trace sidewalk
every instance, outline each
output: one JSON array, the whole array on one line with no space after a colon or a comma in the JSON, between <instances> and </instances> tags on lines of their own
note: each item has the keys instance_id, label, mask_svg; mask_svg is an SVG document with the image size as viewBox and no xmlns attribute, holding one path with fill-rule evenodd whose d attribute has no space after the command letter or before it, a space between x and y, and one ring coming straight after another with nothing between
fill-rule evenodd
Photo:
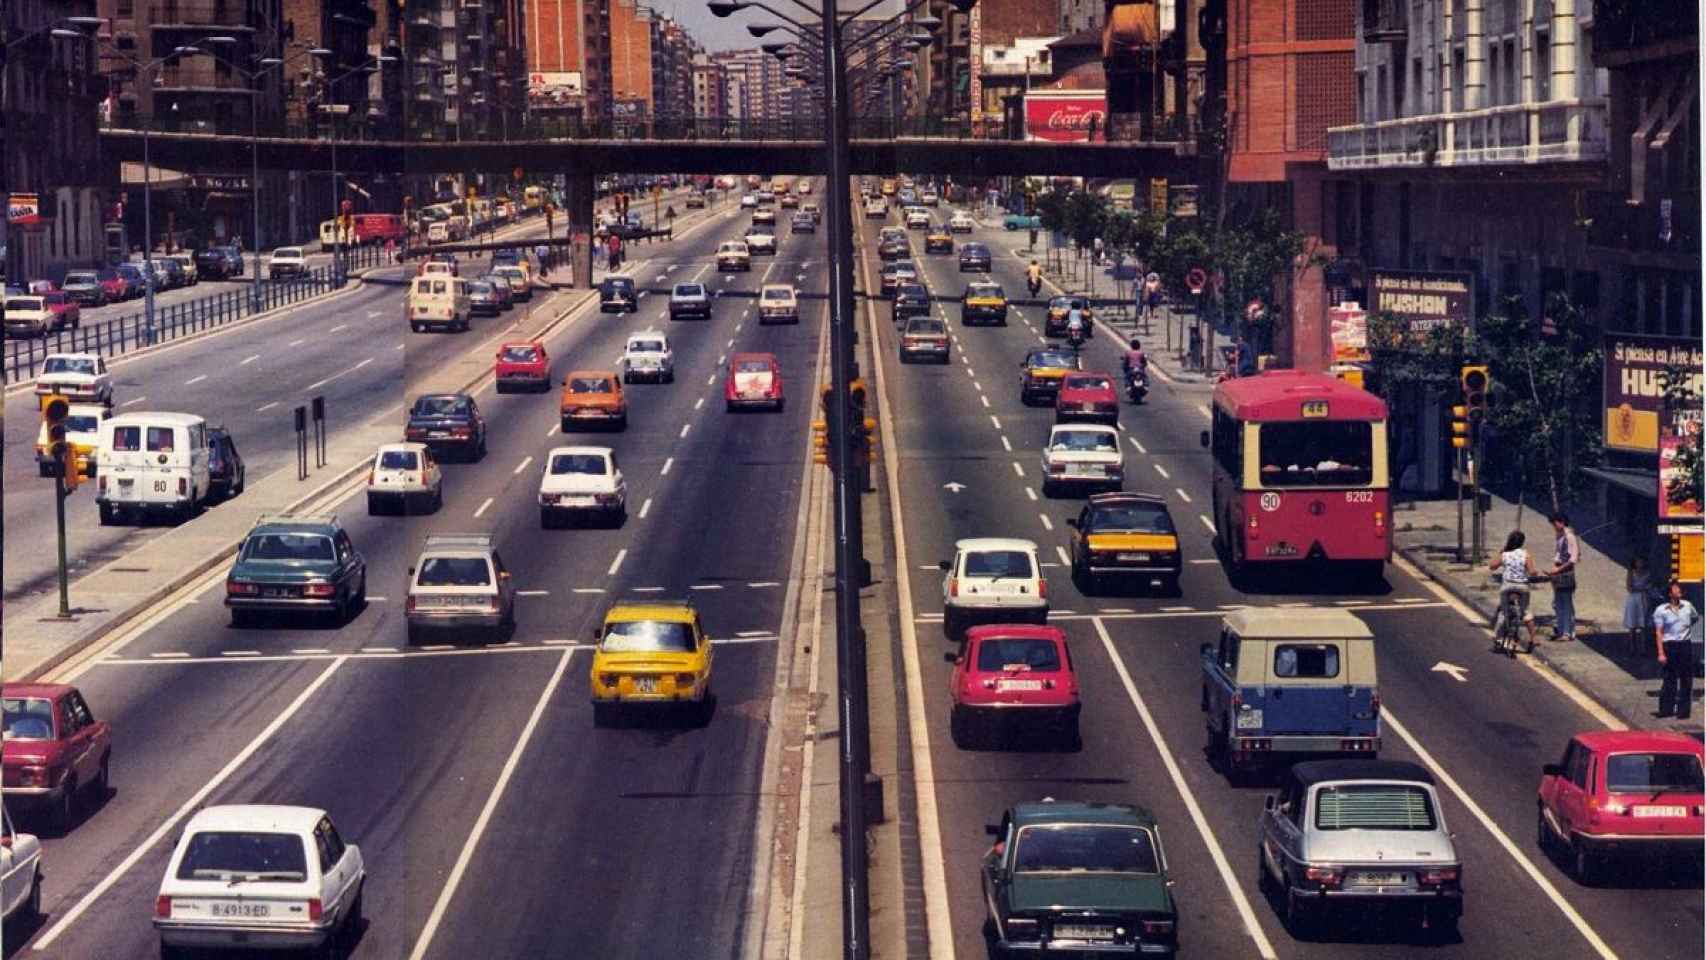
<instances>
[{"instance_id":1,"label":"sidewalk","mask_svg":"<svg viewBox=\"0 0 1706 960\"><path fill-rule=\"evenodd\" d=\"M1582 556L1575 600L1578 640L1570 643L1548 643L1552 621L1550 588L1538 586L1530 599L1542 639L1533 654L1630 727L1698 731L1700 704L1690 721L1654 719L1661 672L1654 656L1651 627L1642 629L1638 656L1629 655L1627 633L1622 627L1625 564L1580 539ZM1490 622L1498 607L1497 588L1483 563L1474 568L1456 561L1457 501L1453 500L1415 502L1394 507L1394 549ZM1549 567L1555 536L1544 510L1524 509L1521 528L1538 567ZM1516 505L1494 495L1486 517L1485 552L1496 552L1516 523ZM1464 518L1465 540L1470 536L1468 512ZM1695 686L1696 702L1702 697L1702 687Z\"/></svg>"}]
</instances>

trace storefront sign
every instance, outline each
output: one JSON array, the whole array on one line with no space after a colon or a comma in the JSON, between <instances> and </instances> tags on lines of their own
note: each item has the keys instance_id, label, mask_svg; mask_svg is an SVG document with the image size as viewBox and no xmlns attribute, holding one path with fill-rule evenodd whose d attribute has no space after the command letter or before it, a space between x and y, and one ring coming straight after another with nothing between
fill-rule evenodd
<instances>
[{"instance_id":1,"label":"storefront sign","mask_svg":"<svg viewBox=\"0 0 1706 960\"><path fill-rule=\"evenodd\" d=\"M9 197L7 223L14 226L33 226L41 223L39 196L33 193L11 193Z\"/></svg>"},{"instance_id":2,"label":"storefront sign","mask_svg":"<svg viewBox=\"0 0 1706 960\"><path fill-rule=\"evenodd\" d=\"M1604 339L1603 396L1605 411L1605 448L1612 450L1653 454L1658 452L1664 406L1664 373L1673 368L1680 368L1691 376L1691 388L1698 397L1706 387L1706 377L1701 372L1706 356L1700 342L1688 339L1629 334L1607 334ZM1672 415L1669 432L1679 434L1686 429L1687 412Z\"/></svg>"},{"instance_id":3,"label":"storefront sign","mask_svg":"<svg viewBox=\"0 0 1706 960\"><path fill-rule=\"evenodd\" d=\"M1354 363L1369 362L1367 313L1356 302L1347 302L1329 309L1330 335L1333 351L1334 363Z\"/></svg>"},{"instance_id":4,"label":"storefront sign","mask_svg":"<svg viewBox=\"0 0 1706 960\"><path fill-rule=\"evenodd\" d=\"M970 80L970 118L973 123L981 122L983 114L982 107L982 94L981 65L982 57L981 6L974 6L969 15L969 36L970 52L969 56Z\"/></svg>"},{"instance_id":5,"label":"storefront sign","mask_svg":"<svg viewBox=\"0 0 1706 960\"><path fill-rule=\"evenodd\" d=\"M1390 313L1407 322L1412 333L1444 326L1467 325L1472 319L1475 300L1473 275L1467 272L1441 271L1409 271L1376 269L1369 272L1368 289L1372 312L1379 314Z\"/></svg>"},{"instance_id":6,"label":"storefront sign","mask_svg":"<svg viewBox=\"0 0 1706 960\"><path fill-rule=\"evenodd\" d=\"M191 189L226 192L237 192L250 190L249 176L241 174L191 174L186 177L186 188Z\"/></svg>"},{"instance_id":7,"label":"storefront sign","mask_svg":"<svg viewBox=\"0 0 1706 960\"><path fill-rule=\"evenodd\" d=\"M1107 108L1105 90L1054 90L1027 93L1024 98L1027 139L1057 142L1088 142L1090 123L1094 120L1099 136L1105 128Z\"/></svg>"}]
</instances>

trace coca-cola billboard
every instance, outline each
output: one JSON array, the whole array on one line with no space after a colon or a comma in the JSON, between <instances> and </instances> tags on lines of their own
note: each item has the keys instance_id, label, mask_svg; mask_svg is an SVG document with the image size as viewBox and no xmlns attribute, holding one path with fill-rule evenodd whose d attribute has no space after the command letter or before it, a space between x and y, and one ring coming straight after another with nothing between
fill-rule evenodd
<instances>
[{"instance_id":1,"label":"coca-cola billboard","mask_svg":"<svg viewBox=\"0 0 1706 960\"><path fill-rule=\"evenodd\" d=\"M1058 90L1054 91L1036 91L1026 94L1024 99L1026 139L1059 142L1084 142L1089 140L1093 123L1096 141L1106 140L1107 107L1105 90Z\"/></svg>"}]
</instances>

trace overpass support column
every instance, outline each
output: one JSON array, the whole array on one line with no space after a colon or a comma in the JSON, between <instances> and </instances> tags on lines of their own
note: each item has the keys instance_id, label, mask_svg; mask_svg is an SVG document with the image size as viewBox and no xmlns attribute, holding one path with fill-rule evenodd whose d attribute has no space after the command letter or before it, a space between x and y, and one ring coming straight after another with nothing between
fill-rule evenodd
<instances>
[{"instance_id":1,"label":"overpass support column","mask_svg":"<svg viewBox=\"0 0 1706 960\"><path fill-rule=\"evenodd\" d=\"M570 172L566 176L563 218L569 232L566 236L574 240L571 250L572 283L590 287L593 269L591 239L594 228L594 176L589 173Z\"/></svg>"}]
</instances>

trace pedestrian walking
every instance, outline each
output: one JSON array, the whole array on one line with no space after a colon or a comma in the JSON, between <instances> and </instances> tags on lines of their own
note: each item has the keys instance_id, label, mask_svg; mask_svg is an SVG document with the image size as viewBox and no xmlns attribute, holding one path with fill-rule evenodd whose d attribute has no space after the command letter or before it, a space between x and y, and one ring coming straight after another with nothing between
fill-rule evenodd
<instances>
[{"instance_id":1,"label":"pedestrian walking","mask_svg":"<svg viewBox=\"0 0 1706 960\"><path fill-rule=\"evenodd\" d=\"M1549 516L1556 535L1553 565L1548 574L1553 588L1554 640L1564 642L1575 641L1575 614L1574 597L1577 584L1577 567L1580 556L1579 538L1574 530L1570 528L1568 515L1561 511L1555 511Z\"/></svg>"},{"instance_id":2,"label":"pedestrian walking","mask_svg":"<svg viewBox=\"0 0 1706 960\"><path fill-rule=\"evenodd\" d=\"M549 260L550 248L543 244L538 244L534 249L535 256L539 265L539 274L542 279L547 278L549 270Z\"/></svg>"},{"instance_id":3,"label":"pedestrian walking","mask_svg":"<svg viewBox=\"0 0 1706 960\"><path fill-rule=\"evenodd\" d=\"M1698 651L1694 650L1690 635L1699 615L1691 603L1683 598L1681 582L1673 579L1669 582L1667 601L1655 610L1652 618L1657 655L1663 674L1656 718L1665 718L1674 715L1680 719L1688 719L1691 713L1694 671Z\"/></svg>"},{"instance_id":4,"label":"pedestrian walking","mask_svg":"<svg viewBox=\"0 0 1706 960\"><path fill-rule=\"evenodd\" d=\"M1193 325L1189 332L1188 363L1191 369L1199 370L1203 369L1203 339L1199 328Z\"/></svg>"},{"instance_id":5,"label":"pedestrian walking","mask_svg":"<svg viewBox=\"0 0 1706 960\"><path fill-rule=\"evenodd\" d=\"M1649 610L1654 589L1650 568L1644 556L1636 555L1632 560L1626 575L1626 596L1623 613L1623 625L1628 634L1628 653L1633 658L1641 658L1645 649L1642 635L1650 621Z\"/></svg>"}]
</instances>

